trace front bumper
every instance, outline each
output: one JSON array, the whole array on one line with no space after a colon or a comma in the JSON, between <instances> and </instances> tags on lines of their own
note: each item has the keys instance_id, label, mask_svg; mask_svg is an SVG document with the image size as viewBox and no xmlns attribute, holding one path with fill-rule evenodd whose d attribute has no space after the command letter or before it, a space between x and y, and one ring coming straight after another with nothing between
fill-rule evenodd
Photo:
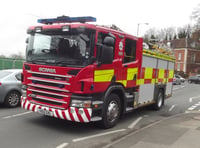
<instances>
[{"instance_id":1,"label":"front bumper","mask_svg":"<svg viewBox=\"0 0 200 148\"><path fill-rule=\"evenodd\" d=\"M21 107L27 110L28 110L39 113L44 113L46 115L66 120L78 122L82 122L86 123L91 121L92 112L92 108L82 108L70 107L66 110L57 109L44 106L39 105L32 103L25 98L23 97L21 97ZM44 112L41 112L42 111ZM46 114L47 113L49 114Z\"/></svg>"}]
</instances>

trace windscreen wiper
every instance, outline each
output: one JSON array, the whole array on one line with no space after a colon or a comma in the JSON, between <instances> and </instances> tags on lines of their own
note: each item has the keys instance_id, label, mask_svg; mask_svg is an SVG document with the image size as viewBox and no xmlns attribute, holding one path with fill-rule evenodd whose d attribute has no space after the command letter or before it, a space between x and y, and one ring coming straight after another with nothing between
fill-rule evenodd
<instances>
[{"instance_id":1,"label":"windscreen wiper","mask_svg":"<svg viewBox=\"0 0 200 148\"><path fill-rule=\"evenodd\" d=\"M41 51L44 53L56 53L56 49L42 49Z\"/></svg>"},{"instance_id":2,"label":"windscreen wiper","mask_svg":"<svg viewBox=\"0 0 200 148\"><path fill-rule=\"evenodd\" d=\"M34 64L47 64L47 63L44 59L30 58L29 57L28 61Z\"/></svg>"},{"instance_id":3,"label":"windscreen wiper","mask_svg":"<svg viewBox=\"0 0 200 148\"><path fill-rule=\"evenodd\" d=\"M55 61L55 64L57 64L60 65L58 64L65 65L69 65L74 64L72 65L76 64L76 60L72 59L67 59L63 60L59 60Z\"/></svg>"}]
</instances>

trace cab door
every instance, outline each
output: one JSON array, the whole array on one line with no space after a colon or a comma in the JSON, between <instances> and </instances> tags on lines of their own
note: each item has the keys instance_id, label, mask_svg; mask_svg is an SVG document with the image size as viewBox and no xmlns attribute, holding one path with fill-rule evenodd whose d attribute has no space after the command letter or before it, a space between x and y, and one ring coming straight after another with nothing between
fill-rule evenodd
<instances>
[{"instance_id":1,"label":"cab door","mask_svg":"<svg viewBox=\"0 0 200 148\"><path fill-rule=\"evenodd\" d=\"M136 40L129 38L125 38L125 46L124 51L123 68L123 75L125 80L123 84L127 88L135 87L137 84L137 80L138 74L139 68L138 70L139 65L138 60L139 62L137 55L136 48L137 50L137 40Z\"/></svg>"},{"instance_id":2,"label":"cab door","mask_svg":"<svg viewBox=\"0 0 200 148\"><path fill-rule=\"evenodd\" d=\"M115 44L115 40L113 37L114 41L113 45L107 45L106 41L105 41L107 37L110 37L108 33L104 32L97 32L97 37L96 35L97 41L97 46L105 45L114 50L111 50L113 55L111 63L101 63L100 61L100 64L98 63L100 58L98 58L104 56L104 58L108 56L102 52L103 51L97 48L96 51L97 58L97 62L94 66L94 82L95 88L94 92L105 92L106 90L109 86L115 77L115 68L116 68L114 60L114 55L115 49L114 51Z\"/></svg>"}]
</instances>

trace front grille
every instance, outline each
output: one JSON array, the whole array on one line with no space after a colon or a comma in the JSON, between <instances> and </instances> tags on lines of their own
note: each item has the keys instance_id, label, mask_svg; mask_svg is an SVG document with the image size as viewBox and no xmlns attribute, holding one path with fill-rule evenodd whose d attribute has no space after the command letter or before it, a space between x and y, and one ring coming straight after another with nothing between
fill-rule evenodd
<instances>
[{"instance_id":1,"label":"front grille","mask_svg":"<svg viewBox=\"0 0 200 148\"><path fill-rule=\"evenodd\" d=\"M66 78L57 76L46 75L36 74L32 74L32 76L37 77L51 79L64 81L66 80Z\"/></svg>"},{"instance_id":2,"label":"front grille","mask_svg":"<svg viewBox=\"0 0 200 148\"><path fill-rule=\"evenodd\" d=\"M71 77L72 76L58 75L55 74L37 72L31 71L29 69L28 73L31 73L31 76L27 78L29 83L27 84L28 86L28 96L36 103L42 104L58 108L59 107L63 109L64 108L68 107L69 103L69 88L68 90L66 89L71 87L70 86L71 84L67 82Z\"/></svg>"},{"instance_id":3,"label":"front grille","mask_svg":"<svg viewBox=\"0 0 200 148\"><path fill-rule=\"evenodd\" d=\"M42 93L38 92L34 92L35 95L38 95L48 97L60 99L63 99L63 97L50 94Z\"/></svg>"},{"instance_id":4,"label":"front grille","mask_svg":"<svg viewBox=\"0 0 200 148\"><path fill-rule=\"evenodd\" d=\"M44 100L36 98L33 98L33 100L40 102L47 103L48 104L52 104L60 106L62 105L62 103L52 102L53 101Z\"/></svg>"},{"instance_id":5,"label":"front grille","mask_svg":"<svg viewBox=\"0 0 200 148\"><path fill-rule=\"evenodd\" d=\"M47 82L43 82L34 80L31 81L35 84L45 85L48 86L59 87L59 84L51 83Z\"/></svg>"},{"instance_id":6,"label":"front grille","mask_svg":"<svg viewBox=\"0 0 200 148\"><path fill-rule=\"evenodd\" d=\"M58 93L62 92L57 90L52 89L51 88L51 92ZM49 89L47 88L39 88L40 90L45 91L49 91ZM39 87L35 86L36 87L38 88Z\"/></svg>"}]
</instances>

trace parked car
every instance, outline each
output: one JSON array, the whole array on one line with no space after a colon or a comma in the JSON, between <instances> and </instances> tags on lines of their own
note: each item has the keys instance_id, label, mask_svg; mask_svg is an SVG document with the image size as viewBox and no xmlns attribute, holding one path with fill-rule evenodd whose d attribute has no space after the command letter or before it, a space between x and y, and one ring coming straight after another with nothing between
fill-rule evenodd
<instances>
[{"instance_id":1,"label":"parked car","mask_svg":"<svg viewBox=\"0 0 200 148\"><path fill-rule=\"evenodd\" d=\"M193 75L195 76L190 76L188 79L188 83L200 83L200 75Z\"/></svg>"},{"instance_id":2,"label":"parked car","mask_svg":"<svg viewBox=\"0 0 200 148\"><path fill-rule=\"evenodd\" d=\"M21 90L21 76L22 70L20 69L11 69L7 70L0 70L0 103L4 103L7 107L15 107L19 105L20 104Z\"/></svg>"},{"instance_id":3,"label":"parked car","mask_svg":"<svg viewBox=\"0 0 200 148\"><path fill-rule=\"evenodd\" d=\"M185 78L184 78L181 76L177 74L175 74L176 77L180 79L183 84L185 82Z\"/></svg>"},{"instance_id":4,"label":"parked car","mask_svg":"<svg viewBox=\"0 0 200 148\"><path fill-rule=\"evenodd\" d=\"M175 85L180 85L181 84L181 80L178 76L174 75L173 82L171 82Z\"/></svg>"}]
</instances>

